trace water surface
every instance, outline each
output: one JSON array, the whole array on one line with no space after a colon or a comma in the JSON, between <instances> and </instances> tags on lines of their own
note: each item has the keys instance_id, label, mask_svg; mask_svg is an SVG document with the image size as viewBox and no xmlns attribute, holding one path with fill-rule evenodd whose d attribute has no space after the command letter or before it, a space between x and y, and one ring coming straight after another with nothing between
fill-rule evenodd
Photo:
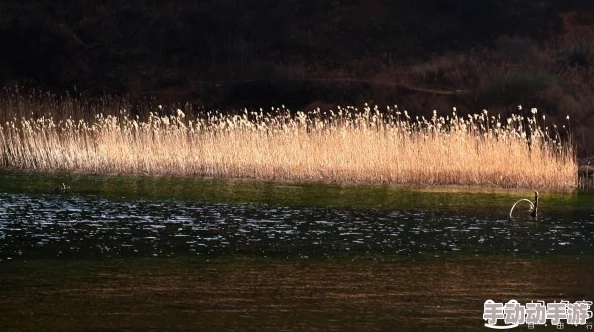
<instances>
[{"instance_id":1,"label":"water surface","mask_svg":"<svg viewBox=\"0 0 594 332\"><path fill-rule=\"evenodd\" d=\"M307 185L284 185L273 183L237 181L206 181L170 179L83 177L62 179L33 175L27 177L16 174L3 176L0 194L0 259L36 257L77 257L173 256L178 254L275 256L298 257L348 255L407 255L426 254L436 256L457 252L468 254L496 254L511 253L541 255L554 254L586 255L594 252L594 195L541 193L540 217L535 221L528 216L526 203L517 206L514 220L508 217L510 207L520 198L533 195L525 192L505 192L423 191L409 189ZM70 194L56 194L51 189L63 180L73 188Z\"/></svg>"},{"instance_id":2,"label":"water surface","mask_svg":"<svg viewBox=\"0 0 594 332\"><path fill-rule=\"evenodd\" d=\"M519 204L511 220L508 215L511 205L521 198L532 198L532 192L461 188L439 189L371 187L345 187L328 185L164 178L26 174L0 173L0 281L5 286L0 293L0 329L19 331L52 327L55 331L102 330L337 330L476 330L482 326L482 304L488 298L505 302L515 297L518 301L594 299L594 195L584 193L542 193L539 220L530 219L527 204ZM52 189L63 182L73 187L71 194L54 193Z\"/></svg>"}]
</instances>

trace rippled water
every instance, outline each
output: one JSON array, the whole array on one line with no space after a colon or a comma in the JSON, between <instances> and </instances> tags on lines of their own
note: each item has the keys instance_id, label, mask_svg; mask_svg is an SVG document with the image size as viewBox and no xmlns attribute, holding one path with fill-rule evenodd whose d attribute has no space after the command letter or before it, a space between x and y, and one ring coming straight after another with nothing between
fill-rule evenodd
<instances>
[{"instance_id":1,"label":"rippled water","mask_svg":"<svg viewBox=\"0 0 594 332\"><path fill-rule=\"evenodd\" d=\"M594 300L594 195L581 193L563 194L541 193L538 221L530 218L526 205L518 204L513 219L508 216L511 205L521 198L532 198L532 192L465 189L421 189L278 184L264 182L0 173L0 285L0 331L37 331L124 330L129 331L192 330L233 331L258 330L278 331L282 330L375 331L398 330L472 331L483 329L482 308L485 299L531 301ZM71 194L54 193L52 189L63 182L73 187Z\"/></svg>"},{"instance_id":2,"label":"rippled water","mask_svg":"<svg viewBox=\"0 0 594 332\"><path fill-rule=\"evenodd\" d=\"M95 182L84 179L71 183L75 188L72 193L0 191L0 259L14 259L20 257L65 257L168 256L180 254L218 255L225 254L302 257L357 254L372 255L393 254L408 255L425 254L439 256L454 252L471 254L508 253L552 254L588 254L594 252L594 199L588 195L542 195L539 221L529 219L525 207L519 206L514 220L508 217L508 208L519 198L505 193L424 192L389 189L374 190L355 188L321 189L336 196L347 194L358 204L348 205L349 199L321 198L314 204L309 204L316 187L266 184L267 189L256 183L234 184L246 199L208 201L208 191L221 195L219 189L229 185L222 181L205 183L186 179L187 186L202 188L196 196L185 192L171 198L155 196L146 199L138 188L138 179L118 184L119 192L106 191L102 193L92 192ZM151 189L169 190L172 183L163 180L147 184ZM255 193L269 190L271 197L255 201L249 190ZM367 203L357 199L357 192L368 199ZM279 194L279 202L273 204L274 194Z\"/></svg>"}]
</instances>

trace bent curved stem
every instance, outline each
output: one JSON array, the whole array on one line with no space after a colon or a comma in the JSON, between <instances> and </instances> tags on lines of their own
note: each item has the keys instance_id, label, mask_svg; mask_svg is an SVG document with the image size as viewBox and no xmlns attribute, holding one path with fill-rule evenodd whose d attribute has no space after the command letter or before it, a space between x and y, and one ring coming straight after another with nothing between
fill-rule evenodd
<instances>
[{"instance_id":1,"label":"bent curved stem","mask_svg":"<svg viewBox=\"0 0 594 332\"><path fill-rule=\"evenodd\" d=\"M513 218L512 214L515 207L519 202L526 201L531 204L531 211L534 210L535 207L533 202L527 199L520 199L514 204L510 210L509 217L512 218Z\"/></svg>"}]
</instances>

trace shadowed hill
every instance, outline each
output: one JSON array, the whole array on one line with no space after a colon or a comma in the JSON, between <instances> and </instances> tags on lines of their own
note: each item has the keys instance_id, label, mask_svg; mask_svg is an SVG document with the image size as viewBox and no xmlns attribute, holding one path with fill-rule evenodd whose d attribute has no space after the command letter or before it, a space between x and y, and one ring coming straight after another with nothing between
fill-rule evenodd
<instances>
[{"instance_id":1,"label":"shadowed hill","mask_svg":"<svg viewBox=\"0 0 594 332\"><path fill-rule=\"evenodd\" d=\"M53 89L77 87L86 90L114 92L147 91L175 87L186 87L196 80L231 79L245 78L266 79L275 73L276 66L298 71L300 67L330 71L340 69L356 72L392 62L420 58L448 50L462 50L492 41L500 35L515 34L544 38L558 31L559 23L551 1L532 5L532 1L440 1L430 0L414 1L276 1L203 1L189 2L134 0L97 2L61 1L34 3L18 1L3 1L0 5L0 40L3 46L0 65L2 84L25 83Z\"/></svg>"},{"instance_id":2,"label":"shadowed hill","mask_svg":"<svg viewBox=\"0 0 594 332\"><path fill-rule=\"evenodd\" d=\"M86 2L67 0L47 2L28 2L9 0L0 2L0 85L39 88L59 93L74 89L88 95L100 96L106 93L127 94L134 101L153 95L159 102L185 102L210 108L268 107L283 104L294 109L303 109L321 102L327 104L396 103L421 114L458 106L461 111L483 109L507 112L519 104L544 108L553 120L564 120L568 114L575 123L575 136L582 154L589 154L594 148L586 127L594 121L591 77L594 73L592 38L572 35L591 29L583 20L593 8L591 1L534 0L421 0L417 1L291 0L241 1L229 0L180 2L143 0Z\"/></svg>"}]
</instances>

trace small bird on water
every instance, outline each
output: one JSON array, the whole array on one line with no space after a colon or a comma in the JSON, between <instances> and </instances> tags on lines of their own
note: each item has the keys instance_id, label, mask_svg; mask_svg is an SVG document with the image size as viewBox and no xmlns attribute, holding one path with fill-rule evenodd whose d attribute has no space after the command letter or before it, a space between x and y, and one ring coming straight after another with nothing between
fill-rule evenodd
<instances>
[{"instance_id":1,"label":"small bird on water","mask_svg":"<svg viewBox=\"0 0 594 332\"><path fill-rule=\"evenodd\" d=\"M59 193L66 193L70 192L71 189L70 186L66 186L63 182L62 185L60 185L54 189L54 192Z\"/></svg>"}]
</instances>

